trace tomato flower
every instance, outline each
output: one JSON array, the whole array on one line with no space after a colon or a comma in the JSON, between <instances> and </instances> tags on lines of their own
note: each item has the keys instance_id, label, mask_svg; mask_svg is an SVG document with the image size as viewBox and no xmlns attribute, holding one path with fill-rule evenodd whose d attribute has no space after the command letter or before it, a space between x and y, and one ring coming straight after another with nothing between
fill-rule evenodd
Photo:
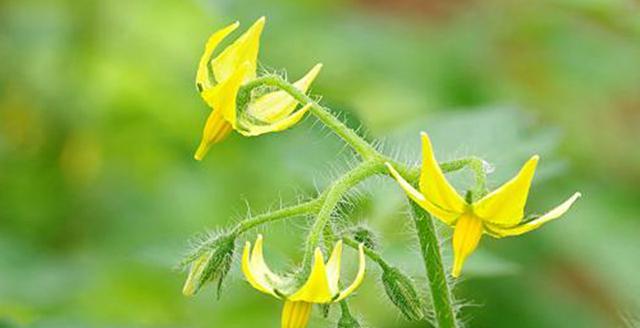
<instances>
[{"instance_id":1,"label":"tomato flower","mask_svg":"<svg viewBox=\"0 0 640 328\"><path fill-rule=\"evenodd\" d=\"M231 131L235 130L245 136L255 136L266 133L285 130L300 121L304 115L310 109L310 104L298 109L298 103L293 97L282 91L272 91L246 103L239 104L237 99L238 93L242 85L255 79L257 74L257 60L260 43L260 38L265 22L265 18L261 17L243 34L216 56L212 58L214 52L219 44L232 32L239 26L238 21L212 34L206 44L204 53L201 58L196 77L196 86L202 97L212 110L206 122L200 144L194 156L197 160L202 160L212 145L225 139ZM323 65L317 64L304 77L293 84L302 92L307 91Z\"/></svg>"},{"instance_id":2,"label":"tomato flower","mask_svg":"<svg viewBox=\"0 0 640 328\"><path fill-rule=\"evenodd\" d=\"M342 249L342 241L337 242L329 259L325 264L322 252L318 247L314 253L314 259L310 275L304 284L297 289L289 287L294 285L290 279L276 275L266 264L263 255L263 237L259 235L252 250L250 242L246 242L242 259L242 270L247 280L255 289L279 299L283 299L285 303L282 312L282 328L303 328L307 326L313 304L327 304L341 301L351 294L359 287L363 280L365 272L365 258L363 245L359 245L359 267L354 281L346 288L341 290L339 284Z\"/></svg>"},{"instance_id":3,"label":"tomato flower","mask_svg":"<svg viewBox=\"0 0 640 328\"><path fill-rule=\"evenodd\" d=\"M497 189L475 202L469 203L461 197L446 179L434 156L430 139L426 133L422 133L422 144L423 160L418 191L408 182L387 162L387 165L391 173L411 199L432 215L448 225L454 227L453 242L454 261L452 273L453 277L459 277L465 260L477 247L483 233L498 238L520 235L538 228L544 224L563 215L581 195L577 192L564 202L550 211L527 222L523 222L524 216L524 210L533 176L539 159L537 155L530 158L516 176Z\"/></svg>"}]
</instances>

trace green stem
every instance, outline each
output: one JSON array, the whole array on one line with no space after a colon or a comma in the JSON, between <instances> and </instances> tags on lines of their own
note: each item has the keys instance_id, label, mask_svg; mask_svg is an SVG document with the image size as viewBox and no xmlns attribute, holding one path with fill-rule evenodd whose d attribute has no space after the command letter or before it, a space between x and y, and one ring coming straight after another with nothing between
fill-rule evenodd
<instances>
[{"instance_id":1,"label":"green stem","mask_svg":"<svg viewBox=\"0 0 640 328\"><path fill-rule=\"evenodd\" d=\"M431 292L432 302L434 308L436 324L440 328L453 328L458 327L454 310L452 293L448 283L442 259L442 254L439 241L432 218L423 209L409 199L412 209L412 215L419 240L420 248L426 271Z\"/></svg>"},{"instance_id":2,"label":"green stem","mask_svg":"<svg viewBox=\"0 0 640 328\"><path fill-rule=\"evenodd\" d=\"M380 266L381 269L386 270L390 269L391 265L384 260L380 254L373 250L367 247L364 247L364 252L367 257ZM354 250L358 250L360 243L353 239L346 236L341 237L344 244L354 249Z\"/></svg>"},{"instance_id":3,"label":"green stem","mask_svg":"<svg viewBox=\"0 0 640 328\"><path fill-rule=\"evenodd\" d=\"M481 159L472 156L470 157L466 157L450 161L438 163L443 173L449 173L461 170L467 167L471 168L476 178L476 187L479 183L481 177L483 187L486 180L485 175L479 176L485 172L476 170L477 167L482 168L483 162ZM399 162L386 158L385 160L393 165L403 177L409 181L418 181L420 176L421 171L421 167L411 167Z\"/></svg>"},{"instance_id":4,"label":"green stem","mask_svg":"<svg viewBox=\"0 0 640 328\"><path fill-rule=\"evenodd\" d=\"M330 110L320 105L303 92L299 90L293 85L280 77L275 75L270 75L258 78L244 85L239 93L246 93L259 86L264 85L274 86L286 92L303 105L310 104L312 113L329 128L351 146L363 159L368 160L377 158L381 155L365 140L353 130L347 126L333 115Z\"/></svg>"},{"instance_id":5,"label":"green stem","mask_svg":"<svg viewBox=\"0 0 640 328\"><path fill-rule=\"evenodd\" d=\"M322 195L312 200L264 214L258 215L242 221L235 226L231 232L237 235L239 235L257 226L270 222L282 219L316 213L324 196Z\"/></svg>"},{"instance_id":6,"label":"green stem","mask_svg":"<svg viewBox=\"0 0 640 328\"><path fill-rule=\"evenodd\" d=\"M318 246L320 238L335 209L339 202L350 189L365 179L375 174L386 171L383 163L378 161L367 161L360 164L337 180L330 186L319 210L315 221L310 230L307 240L305 255L305 267L309 267L314 250Z\"/></svg>"}]
</instances>

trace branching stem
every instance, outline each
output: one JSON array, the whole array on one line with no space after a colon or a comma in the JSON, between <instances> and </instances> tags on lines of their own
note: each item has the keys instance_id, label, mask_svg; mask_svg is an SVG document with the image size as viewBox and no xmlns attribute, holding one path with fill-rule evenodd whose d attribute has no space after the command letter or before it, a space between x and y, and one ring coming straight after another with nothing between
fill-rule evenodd
<instances>
[{"instance_id":1,"label":"branching stem","mask_svg":"<svg viewBox=\"0 0 640 328\"><path fill-rule=\"evenodd\" d=\"M362 162L330 185L323 193L313 200L276 211L248 219L240 223L232 231L238 235L261 224L285 218L315 214L317 215L308 235L305 251L304 269L309 270L313 253L324 233L325 242L333 242L335 238L329 222L338 204L352 188L370 176L388 173L384 166L384 162L389 162L409 181L418 181L420 174L420 170L392 160L379 152L368 142L332 114L330 109L322 106L287 81L276 75L268 75L256 79L246 84L240 89L238 97L248 97L253 89L263 86L275 87L286 92L303 105L310 105L311 113L343 140L362 158ZM433 221L425 211L410 201L413 211L413 217L420 245L421 252L430 286L436 321L440 328L454 328L458 326L453 305L453 296L447 280L438 238ZM486 176L484 160L474 157L470 157L440 164L443 172L452 172L468 167L474 173L476 184L470 192L471 197L479 197L485 193ZM384 269L390 267L379 254L371 249L365 248L366 255ZM357 242L347 237L343 237L344 244L357 248Z\"/></svg>"},{"instance_id":2,"label":"branching stem","mask_svg":"<svg viewBox=\"0 0 640 328\"><path fill-rule=\"evenodd\" d=\"M312 257L314 249L319 246L320 237L332 216L335 208L348 191L365 179L373 175L381 173L385 171L384 163L377 161L365 161L357 166L337 180L327 189L327 192L313 225L310 230L307 240L305 255L305 267L310 267Z\"/></svg>"}]
</instances>

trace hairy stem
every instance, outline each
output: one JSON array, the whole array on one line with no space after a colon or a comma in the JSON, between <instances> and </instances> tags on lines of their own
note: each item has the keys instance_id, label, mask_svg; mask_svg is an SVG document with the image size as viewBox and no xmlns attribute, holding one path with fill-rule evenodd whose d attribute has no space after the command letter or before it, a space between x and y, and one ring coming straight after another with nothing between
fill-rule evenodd
<instances>
[{"instance_id":1,"label":"hairy stem","mask_svg":"<svg viewBox=\"0 0 640 328\"><path fill-rule=\"evenodd\" d=\"M259 215L243 220L236 225L231 232L237 235L239 235L255 227L269 222L292 217L313 214L318 211L318 207L324 196L322 195L317 198L295 205L287 207L271 212Z\"/></svg>"},{"instance_id":2,"label":"hairy stem","mask_svg":"<svg viewBox=\"0 0 640 328\"><path fill-rule=\"evenodd\" d=\"M452 292L448 283L442 259L442 254L438 237L433 221L429 214L416 204L409 199L412 209L412 216L419 240L420 248L431 292L432 302L434 309L437 326L441 328L453 328L458 327L453 304Z\"/></svg>"},{"instance_id":3,"label":"hairy stem","mask_svg":"<svg viewBox=\"0 0 640 328\"><path fill-rule=\"evenodd\" d=\"M386 270L392 267L386 262L379 253L367 247L364 247L364 251L366 256L374 262L379 265L381 269ZM342 239L344 244L354 249L354 250L358 250L360 244L355 240L349 237L343 236Z\"/></svg>"},{"instance_id":4,"label":"hairy stem","mask_svg":"<svg viewBox=\"0 0 640 328\"><path fill-rule=\"evenodd\" d=\"M380 154L365 140L353 130L347 126L333 115L330 110L320 105L303 92L299 90L293 85L275 74L258 78L244 85L242 92L246 92L261 85L267 85L276 87L286 92L303 105L310 104L312 113L329 128L340 137L356 151L363 159L368 160L380 157Z\"/></svg>"},{"instance_id":5,"label":"hairy stem","mask_svg":"<svg viewBox=\"0 0 640 328\"><path fill-rule=\"evenodd\" d=\"M315 221L310 230L307 240L305 255L305 267L310 267L310 263L312 258L313 252L319 243L321 235L330 219L336 206L348 191L363 180L373 175L384 172L385 168L383 163L378 161L365 161L344 175L330 186L319 210Z\"/></svg>"}]
</instances>

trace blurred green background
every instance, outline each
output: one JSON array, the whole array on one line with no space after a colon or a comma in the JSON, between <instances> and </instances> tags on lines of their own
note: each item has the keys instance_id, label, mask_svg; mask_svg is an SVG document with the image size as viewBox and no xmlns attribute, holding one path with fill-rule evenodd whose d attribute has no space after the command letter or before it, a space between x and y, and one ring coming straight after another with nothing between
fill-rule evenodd
<instances>
[{"instance_id":1,"label":"blurred green background","mask_svg":"<svg viewBox=\"0 0 640 328\"><path fill-rule=\"evenodd\" d=\"M318 61L326 64L313 89L327 105L340 110L349 125L366 127L367 138L382 140L388 153L408 160L419 160L418 130L429 131L441 160L472 154L483 156L496 167L490 186L506 181L533 152L543 155L528 207L531 212L544 212L578 190L585 194L566 217L526 236L498 241L484 237L481 248L470 260L456 294L468 304L462 315L470 327L617 327L637 316L640 299L640 5L634 0L449 1L445 0L227 0L223 1L113 0L0 0L0 327L278 327L281 303L249 288L235 266L218 302L211 287L190 300L180 295L184 274L174 270L192 235L233 223L248 212L260 213L283 202L292 203L299 194L311 195L347 167L352 157L332 135L309 118L290 131L249 139L234 135L214 148L201 164L192 159L208 110L194 88L195 67L209 33L237 19L246 27L263 14L268 17L261 50L261 64L296 78ZM389 179L374 179L363 186L349 221L365 221L379 231L388 260L410 272L426 288L400 190ZM354 311L371 327L424 327L424 323L407 323L384 296L377 269L371 264L366 281L352 302ZM300 259L304 220L297 219L267 228L267 257L280 271ZM335 326L337 308L327 321L315 313L311 327ZM463 186L468 176L456 173L456 182Z\"/></svg>"}]
</instances>

